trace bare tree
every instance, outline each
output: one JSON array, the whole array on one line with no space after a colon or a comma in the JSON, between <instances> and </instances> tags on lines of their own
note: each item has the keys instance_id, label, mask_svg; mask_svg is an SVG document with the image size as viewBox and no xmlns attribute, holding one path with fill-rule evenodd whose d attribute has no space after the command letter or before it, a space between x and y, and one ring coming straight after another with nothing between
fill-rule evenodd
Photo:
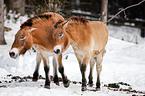
<instances>
[{"instance_id":1,"label":"bare tree","mask_svg":"<svg viewBox=\"0 0 145 96\"><path fill-rule=\"evenodd\" d=\"M105 23L107 20L107 12L108 0L101 0L101 21Z\"/></svg>"},{"instance_id":2,"label":"bare tree","mask_svg":"<svg viewBox=\"0 0 145 96\"><path fill-rule=\"evenodd\" d=\"M6 44L6 42L4 36L4 1L2 0L0 0L0 45Z\"/></svg>"}]
</instances>

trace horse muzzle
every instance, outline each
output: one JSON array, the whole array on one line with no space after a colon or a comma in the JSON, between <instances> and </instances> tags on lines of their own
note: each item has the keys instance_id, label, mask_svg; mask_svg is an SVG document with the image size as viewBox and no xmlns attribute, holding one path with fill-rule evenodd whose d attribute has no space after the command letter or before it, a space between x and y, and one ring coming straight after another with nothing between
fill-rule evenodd
<instances>
[{"instance_id":1,"label":"horse muzzle","mask_svg":"<svg viewBox=\"0 0 145 96\"><path fill-rule=\"evenodd\" d=\"M10 50L9 54L11 58L12 58L16 59L19 55L19 52L17 48L12 48L14 49Z\"/></svg>"},{"instance_id":2,"label":"horse muzzle","mask_svg":"<svg viewBox=\"0 0 145 96\"><path fill-rule=\"evenodd\" d=\"M54 51L55 54L60 55L62 52L62 46L60 45L56 45L58 46L55 46L53 51Z\"/></svg>"}]
</instances>

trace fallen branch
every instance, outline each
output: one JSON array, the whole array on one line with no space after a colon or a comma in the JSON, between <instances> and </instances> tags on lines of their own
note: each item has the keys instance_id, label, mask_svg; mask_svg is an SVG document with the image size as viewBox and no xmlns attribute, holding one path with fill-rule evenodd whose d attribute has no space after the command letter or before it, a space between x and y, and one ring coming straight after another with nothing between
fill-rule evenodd
<instances>
[{"instance_id":1,"label":"fallen branch","mask_svg":"<svg viewBox=\"0 0 145 96\"><path fill-rule=\"evenodd\" d=\"M110 19L105 23L108 23L109 22L122 12L132 7L138 6L139 5L143 3L144 1L145 3L145 0L142 0L142 1L136 4L132 5L129 6L123 9L120 10L122 11L120 11Z\"/></svg>"}]
</instances>

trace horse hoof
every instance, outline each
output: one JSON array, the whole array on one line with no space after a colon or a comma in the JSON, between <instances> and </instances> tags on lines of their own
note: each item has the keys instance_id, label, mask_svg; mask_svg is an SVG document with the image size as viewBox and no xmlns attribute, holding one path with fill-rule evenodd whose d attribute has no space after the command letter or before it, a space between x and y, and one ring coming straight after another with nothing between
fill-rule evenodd
<instances>
[{"instance_id":1,"label":"horse hoof","mask_svg":"<svg viewBox=\"0 0 145 96\"><path fill-rule=\"evenodd\" d=\"M58 86L59 86L59 82L53 82Z\"/></svg>"},{"instance_id":2,"label":"horse hoof","mask_svg":"<svg viewBox=\"0 0 145 96\"><path fill-rule=\"evenodd\" d=\"M85 91L87 90L87 87L81 87L83 88L80 90Z\"/></svg>"},{"instance_id":3,"label":"horse hoof","mask_svg":"<svg viewBox=\"0 0 145 96\"><path fill-rule=\"evenodd\" d=\"M100 91L101 89L96 87L96 91Z\"/></svg>"},{"instance_id":4,"label":"horse hoof","mask_svg":"<svg viewBox=\"0 0 145 96\"><path fill-rule=\"evenodd\" d=\"M32 81L37 82L38 78L36 79L37 78L33 78Z\"/></svg>"},{"instance_id":5,"label":"horse hoof","mask_svg":"<svg viewBox=\"0 0 145 96\"><path fill-rule=\"evenodd\" d=\"M50 89L50 86L49 85L45 85L44 88L49 89Z\"/></svg>"},{"instance_id":6,"label":"horse hoof","mask_svg":"<svg viewBox=\"0 0 145 96\"><path fill-rule=\"evenodd\" d=\"M38 79L39 74L36 72L34 72L33 76L32 81L36 82Z\"/></svg>"},{"instance_id":7,"label":"horse hoof","mask_svg":"<svg viewBox=\"0 0 145 96\"><path fill-rule=\"evenodd\" d=\"M93 84L88 84L90 88L91 86L92 88Z\"/></svg>"},{"instance_id":8,"label":"horse hoof","mask_svg":"<svg viewBox=\"0 0 145 96\"><path fill-rule=\"evenodd\" d=\"M69 87L70 83L70 80L68 80L67 83L64 84L65 89L66 88Z\"/></svg>"}]
</instances>

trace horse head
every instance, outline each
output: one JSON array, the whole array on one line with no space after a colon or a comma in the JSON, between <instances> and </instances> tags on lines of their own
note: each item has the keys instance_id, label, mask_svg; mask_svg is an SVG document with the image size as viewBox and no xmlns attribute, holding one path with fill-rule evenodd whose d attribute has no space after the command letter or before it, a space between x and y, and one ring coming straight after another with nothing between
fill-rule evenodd
<instances>
[{"instance_id":1,"label":"horse head","mask_svg":"<svg viewBox=\"0 0 145 96\"><path fill-rule=\"evenodd\" d=\"M24 54L25 54L25 52L31 48L33 43L32 37L30 33L38 28L31 28L27 27L29 28L24 28L19 30L15 36L15 39L12 45L11 49L9 53L10 57L14 58L14 59L18 57L19 55Z\"/></svg>"},{"instance_id":2,"label":"horse head","mask_svg":"<svg viewBox=\"0 0 145 96\"><path fill-rule=\"evenodd\" d=\"M66 49L69 45L70 41L69 43L69 37L67 33L65 31L63 27L64 27L65 24L66 26L66 22L64 21L65 22L61 21L63 22L58 22L54 25L54 29L52 33L53 41L55 42L55 46L53 50L54 50L54 54L55 52L58 56L59 55L65 50L66 50Z\"/></svg>"}]
</instances>

